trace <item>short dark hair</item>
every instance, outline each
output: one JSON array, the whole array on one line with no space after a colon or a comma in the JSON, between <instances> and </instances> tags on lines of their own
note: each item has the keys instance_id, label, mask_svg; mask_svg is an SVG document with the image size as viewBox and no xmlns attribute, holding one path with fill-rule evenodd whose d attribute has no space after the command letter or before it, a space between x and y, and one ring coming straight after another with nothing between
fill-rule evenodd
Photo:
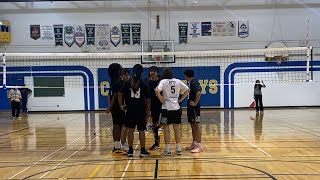
<instances>
[{"instance_id":1,"label":"short dark hair","mask_svg":"<svg viewBox=\"0 0 320 180\"><path fill-rule=\"evenodd\" d=\"M184 75L185 75L190 78L194 77L194 70L190 69L188 69L184 71Z\"/></svg>"},{"instance_id":2,"label":"short dark hair","mask_svg":"<svg viewBox=\"0 0 320 180\"><path fill-rule=\"evenodd\" d=\"M162 75L162 79L172 79L173 77L173 69L169 67L165 68L164 67Z\"/></svg>"},{"instance_id":3,"label":"short dark hair","mask_svg":"<svg viewBox=\"0 0 320 180\"><path fill-rule=\"evenodd\" d=\"M135 80L140 80L141 76L143 72L143 66L141 64L138 64L134 65L134 66L132 70L132 78Z\"/></svg>"},{"instance_id":4,"label":"short dark hair","mask_svg":"<svg viewBox=\"0 0 320 180\"><path fill-rule=\"evenodd\" d=\"M149 73L150 71L154 71L158 72L158 67L156 66L151 66L149 69Z\"/></svg>"}]
</instances>

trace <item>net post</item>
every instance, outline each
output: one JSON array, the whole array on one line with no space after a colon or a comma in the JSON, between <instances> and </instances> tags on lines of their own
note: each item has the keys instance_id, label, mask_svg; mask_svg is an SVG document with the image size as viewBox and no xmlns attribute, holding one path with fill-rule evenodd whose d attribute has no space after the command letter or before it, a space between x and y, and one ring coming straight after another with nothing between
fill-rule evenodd
<instances>
[{"instance_id":1,"label":"net post","mask_svg":"<svg viewBox=\"0 0 320 180\"><path fill-rule=\"evenodd\" d=\"M310 64L312 53L311 55L312 51L312 46L311 46L307 48L307 63L306 67L307 65L306 70L306 81L310 81Z\"/></svg>"},{"instance_id":2,"label":"net post","mask_svg":"<svg viewBox=\"0 0 320 180\"><path fill-rule=\"evenodd\" d=\"M5 46L5 52L3 53L2 54L2 60L3 74L3 79L2 88L6 89L6 54L5 56L6 49L6 43Z\"/></svg>"}]
</instances>

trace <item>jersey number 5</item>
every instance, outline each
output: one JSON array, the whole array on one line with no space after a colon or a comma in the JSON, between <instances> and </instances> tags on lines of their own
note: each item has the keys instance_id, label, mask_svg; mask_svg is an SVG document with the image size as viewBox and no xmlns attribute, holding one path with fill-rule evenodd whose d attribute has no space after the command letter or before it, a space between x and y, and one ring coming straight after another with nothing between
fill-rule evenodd
<instances>
[{"instance_id":1,"label":"jersey number 5","mask_svg":"<svg viewBox=\"0 0 320 180\"><path fill-rule=\"evenodd\" d=\"M175 94L175 86L171 86L171 93L174 94Z\"/></svg>"}]
</instances>

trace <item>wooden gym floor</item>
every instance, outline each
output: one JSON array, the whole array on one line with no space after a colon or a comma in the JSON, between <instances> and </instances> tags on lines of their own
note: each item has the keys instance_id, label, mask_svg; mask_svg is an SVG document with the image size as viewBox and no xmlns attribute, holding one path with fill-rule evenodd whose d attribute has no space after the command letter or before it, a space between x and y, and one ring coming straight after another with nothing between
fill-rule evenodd
<instances>
[{"instance_id":1,"label":"wooden gym floor","mask_svg":"<svg viewBox=\"0 0 320 180\"><path fill-rule=\"evenodd\" d=\"M256 116L254 110L210 110L202 111L202 126L204 153L194 154L184 150L182 156L160 157L164 146L161 142L162 150L150 151L152 155L148 158L139 158L140 149L136 133L134 146L136 150L134 158L130 159L126 157L112 155L111 151L113 147L112 138L112 124L111 117L103 112L57 113L32 113L20 120L13 120L8 112L0 112L0 179L120 179L252 179L320 179L320 108L303 108L299 109L267 109L263 116ZM192 140L190 127L186 122L185 111L181 130L183 147L188 146ZM147 147L153 144L153 136L148 131L147 136ZM171 149L174 153L174 143ZM163 142L163 133L161 138Z\"/></svg>"}]
</instances>

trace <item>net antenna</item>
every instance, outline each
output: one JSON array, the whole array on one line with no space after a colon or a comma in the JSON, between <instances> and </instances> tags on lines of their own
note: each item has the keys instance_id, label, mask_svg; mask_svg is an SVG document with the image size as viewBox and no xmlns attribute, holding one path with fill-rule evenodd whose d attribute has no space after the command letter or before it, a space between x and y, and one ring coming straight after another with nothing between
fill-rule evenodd
<instances>
[{"instance_id":1,"label":"net antenna","mask_svg":"<svg viewBox=\"0 0 320 180\"><path fill-rule=\"evenodd\" d=\"M3 73L3 79L2 88L5 89L6 89L6 53L7 45L5 42L4 47L4 53L2 55L2 59L3 63L2 61Z\"/></svg>"}]
</instances>

